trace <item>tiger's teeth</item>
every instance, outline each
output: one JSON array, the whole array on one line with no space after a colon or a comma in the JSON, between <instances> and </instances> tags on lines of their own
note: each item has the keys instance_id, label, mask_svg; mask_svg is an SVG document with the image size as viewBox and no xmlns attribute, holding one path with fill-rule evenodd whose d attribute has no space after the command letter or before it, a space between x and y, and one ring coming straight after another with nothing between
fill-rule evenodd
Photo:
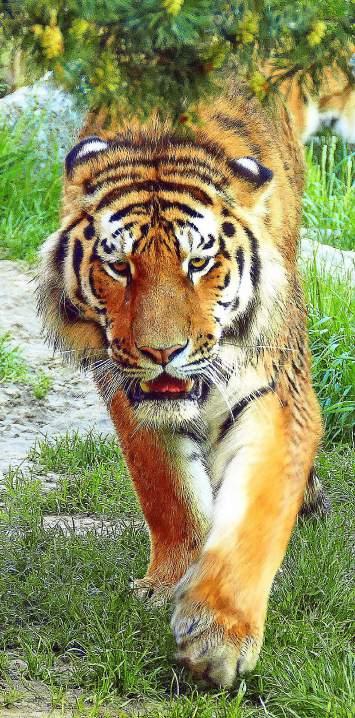
<instances>
[{"instance_id":1,"label":"tiger's teeth","mask_svg":"<svg viewBox=\"0 0 355 718\"><path fill-rule=\"evenodd\" d=\"M150 392L150 388L148 383L144 382L140 382L140 386L141 390L145 393L149 393Z\"/></svg>"},{"instance_id":2,"label":"tiger's teeth","mask_svg":"<svg viewBox=\"0 0 355 718\"><path fill-rule=\"evenodd\" d=\"M192 379L188 379L186 383L186 392L190 392L192 389L194 385L194 380Z\"/></svg>"}]
</instances>

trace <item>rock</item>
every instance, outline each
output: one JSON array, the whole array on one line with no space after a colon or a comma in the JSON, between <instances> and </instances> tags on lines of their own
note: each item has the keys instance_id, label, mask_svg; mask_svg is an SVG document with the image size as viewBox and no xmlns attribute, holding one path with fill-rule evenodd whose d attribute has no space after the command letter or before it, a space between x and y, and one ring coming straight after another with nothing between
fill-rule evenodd
<instances>
[{"instance_id":1,"label":"rock","mask_svg":"<svg viewBox=\"0 0 355 718\"><path fill-rule=\"evenodd\" d=\"M28 671L28 664L22 659L17 658L10 661L8 665L8 671L10 678L14 679L18 679L20 677Z\"/></svg>"},{"instance_id":2,"label":"rock","mask_svg":"<svg viewBox=\"0 0 355 718\"><path fill-rule=\"evenodd\" d=\"M299 260L301 268L306 267L307 265L315 263L317 270L322 273L329 274L334 278L349 282L355 286L355 251L347 251L341 250L326 244L322 244L312 239L312 230L302 229L301 236Z\"/></svg>"},{"instance_id":3,"label":"rock","mask_svg":"<svg viewBox=\"0 0 355 718\"><path fill-rule=\"evenodd\" d=\"M26 117L24 143L35 131L38 144L38 153L39 161L46 158L49 150L53 152L53 148L58 148L59 157L63 158L75 141L79 130L83 123L84 109L80 109L78 103L71 94L59 88L52 80L52 74L49 72L31 86L23 87L0 99L0 124L5 124L13 126L24 116Z\"/></svg>"}]
</instances>

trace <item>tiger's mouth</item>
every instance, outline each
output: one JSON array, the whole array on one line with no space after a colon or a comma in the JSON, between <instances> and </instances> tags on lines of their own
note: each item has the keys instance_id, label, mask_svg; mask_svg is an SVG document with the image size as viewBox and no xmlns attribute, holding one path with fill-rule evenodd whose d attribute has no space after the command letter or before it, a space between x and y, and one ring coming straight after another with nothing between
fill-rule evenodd
<instances>
[{"instance_id":1,"label":"tiger's mouth","mask_svg":"<svg viewBox=\"0 0 355 718\"><path fill-rule=\"evenodd\" d=\"M131 391L130 396L133 402L140 402L152 400L166 401L169 400L197 399L201 398L203 386L201 379L192 378L182 379L171 376L164 372L156 378L150 381L137 383Z\"/></svg>"}]
</instances>

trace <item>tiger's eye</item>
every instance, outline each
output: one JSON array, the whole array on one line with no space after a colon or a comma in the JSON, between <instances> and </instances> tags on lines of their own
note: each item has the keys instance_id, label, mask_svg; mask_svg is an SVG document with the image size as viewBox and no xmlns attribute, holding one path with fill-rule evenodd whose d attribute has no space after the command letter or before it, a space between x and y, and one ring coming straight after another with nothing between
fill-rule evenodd
<instances>
[{"instance_id":1,"label":"tiger's eye","mask_svg":"<svg viewBox=\"0 0 355 718\"><path fill-rule=\"evenodd\" d=\"M210 260L209 256L208 258L200 257L195 257L190 260L189 265L189 270L192 271L200 271L206 267Z\"/></svg>"}]
</instances>

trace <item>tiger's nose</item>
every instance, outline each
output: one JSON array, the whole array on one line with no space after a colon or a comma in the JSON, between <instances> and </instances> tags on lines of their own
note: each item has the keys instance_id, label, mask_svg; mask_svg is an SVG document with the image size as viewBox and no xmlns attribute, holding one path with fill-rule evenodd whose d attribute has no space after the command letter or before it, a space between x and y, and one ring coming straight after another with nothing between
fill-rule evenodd
<instances>
[{"instance_id":1,"label":"tiger's nose","mask_svg":"<svg viewBox=\"0 0 355 718\"><path fill-rule=\"evenodd\" d=\"M183 345L175 345L170 347L164 348L159 348L144 346L139 346L138 349L145 355L151 359L156 363L162 365L166 365L175 357L186 348L187 342Z\"/></svg>"}]
</instances>

